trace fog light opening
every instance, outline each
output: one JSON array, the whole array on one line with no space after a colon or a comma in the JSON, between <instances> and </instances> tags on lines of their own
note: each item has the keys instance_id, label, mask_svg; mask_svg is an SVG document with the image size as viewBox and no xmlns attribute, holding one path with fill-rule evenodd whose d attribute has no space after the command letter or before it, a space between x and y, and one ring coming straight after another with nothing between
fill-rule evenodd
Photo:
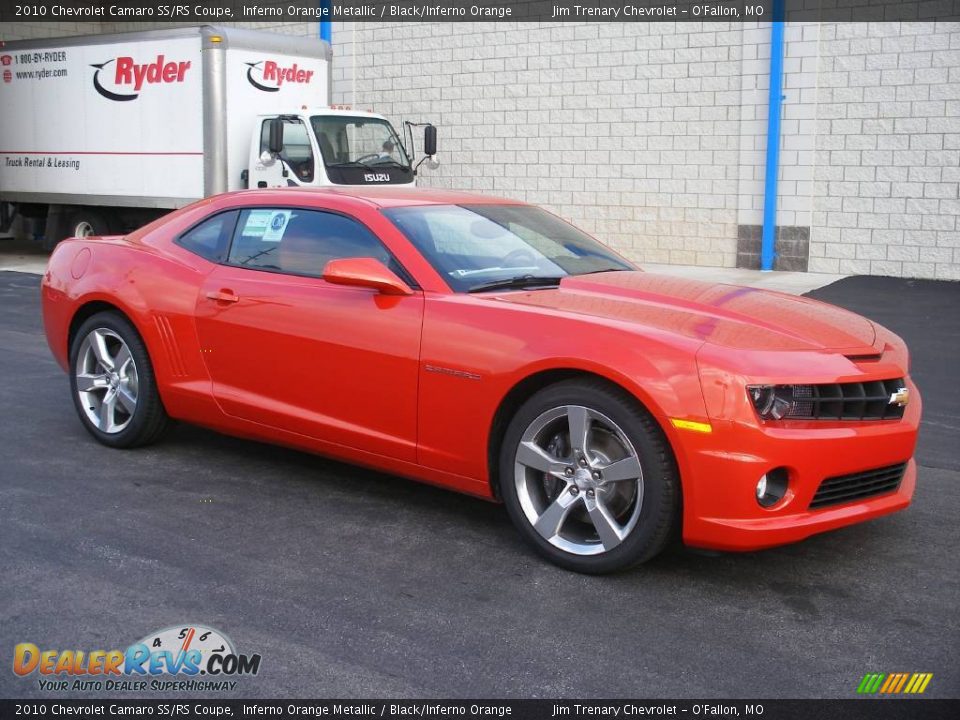
<instances>
[{"instance_id":1,"label":"fog light opening","mask_svg":"<svg viewBox=\"0 0 960 720\"><path fill-rule=\"evenodd\" d=\"M787 491L788 483L788 470L782 466L769 471L761 477L756 486L755 493L757 501L760 506L767 508L774 506L783 499Z\"/></svg>"}]
</instances>

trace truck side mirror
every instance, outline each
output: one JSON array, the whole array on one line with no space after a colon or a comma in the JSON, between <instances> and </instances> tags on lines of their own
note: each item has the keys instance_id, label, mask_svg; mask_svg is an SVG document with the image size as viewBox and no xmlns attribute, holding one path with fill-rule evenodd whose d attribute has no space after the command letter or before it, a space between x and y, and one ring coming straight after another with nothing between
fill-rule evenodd
<instances>
[{"instance_id":1,"label":"truck side mirror","mask_svg":"<svg viewBox=\"0 0 960 720\"><path fill-rule=\"evenodd\" d=\"M431 157L436 154L437 148L437 131L435 126L431 125L426 125L424 132L424 154Z\"/></svg>"},{"instance_id":2,"label":"truck side mirror","mask_svg":"<svg viewBox=\"0 0 960 720\"><path fill-rule=\"evenodd\" d=\"M268 149L270 153L279 154L283 148L283 144L284 124L282 118L273 118L269 120L269 126Z\"/></svg>"}]
</instances>

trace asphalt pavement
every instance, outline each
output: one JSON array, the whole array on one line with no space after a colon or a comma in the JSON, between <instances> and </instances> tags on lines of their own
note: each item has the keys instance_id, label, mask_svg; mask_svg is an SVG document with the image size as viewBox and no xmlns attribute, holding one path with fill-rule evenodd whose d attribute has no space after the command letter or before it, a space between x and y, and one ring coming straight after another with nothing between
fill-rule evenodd
<instances>
[{"instance_id":1,"label":"asphalt pavement","mask_svg":"<svg viewBox=\"0 0 960 720\"><path fill-rule=\"evenodd\" d=\"M816 291L812 295L861 312L903 335L912 347L914 376L923 392L926 410L918 459L921 466L914 505L906 512L769 551L705 556L676 548L639 569L611 577L578 576L546 564L526 549L497 505L305 454L219 435L183 424L157 446L134 451L110 450L93 442L74 415L66 378L47 350L39 318L38 276L2 271L0 291L0 698L43 697L35 675L22 679L10 671L14 644L30 641L44 649L115 649L165 627L199 622L223 630L241 652L262 654L260 674L241 679L231 697L569 697L671 697L692 698L851 697L866 672L933 672L928 697L960 697L957 524L960 507L960 470L957 359L960 354L960 283L850 277ZM78 691L45 697L85 697Z\"/></svg>"}]
</instances>

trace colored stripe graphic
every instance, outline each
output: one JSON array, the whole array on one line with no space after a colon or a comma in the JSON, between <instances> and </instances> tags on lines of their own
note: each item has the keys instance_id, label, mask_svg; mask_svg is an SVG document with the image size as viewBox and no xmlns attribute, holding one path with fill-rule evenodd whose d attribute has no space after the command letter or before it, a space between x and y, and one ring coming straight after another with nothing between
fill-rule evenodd
<instances>
[{"instance_id":1,"label":"colored stripe graphic","mask_svg":"<svg viewBox=\"0 0 960 720\"><path fill-rule=\"evenodd\" d=\"M897 694L901 693L908 694L923 694L933 677L933 673L894 673L890 674L878 673L867 673L863 677L857 688L856 692L860 694Z\"/></svg>"},{"instance_id":2,"label":"colored stripe graphic","mask_svg":"<svg viewBox=\"0 0 960 720\"><path fill-rule=\"evenodd\" d=\"M865 675L857 689L857 693L868 694L876 693L884 679L886 675L879 673L869 673Z\"/></svg>"},{"instance_id":3,"label":"colored stripe graphic","mask_svg":"<svg viewBox=\"0 0 960 720\"><path fill-rule=\"evenodd\" d=\"M905 693L918 694L923 693L932 678L932 674L928 673L917 673L919 674L914 674L904 690Z\"/></svg>"}]
</instances>

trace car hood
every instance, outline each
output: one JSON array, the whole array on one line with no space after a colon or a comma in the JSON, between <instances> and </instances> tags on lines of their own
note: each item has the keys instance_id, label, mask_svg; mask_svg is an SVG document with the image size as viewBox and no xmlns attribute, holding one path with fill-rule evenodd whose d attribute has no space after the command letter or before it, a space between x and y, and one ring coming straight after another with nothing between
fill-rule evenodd
<instances>
[{"instance_id":1,"label":"car hood","mask_svg":"<svg viewBox=\"0 0 960 720\"><path fill-rule=\"evenodd\" d=\"M858 315L811 299L754 288L704 282L643 272L620 271L568 277L555 289L504 293L489 297L499 301L630 323L675 333L714 344L738 349L840 351L859 354L873 353L876 334L873 323Z\"/></svg>"}]
</instances>

